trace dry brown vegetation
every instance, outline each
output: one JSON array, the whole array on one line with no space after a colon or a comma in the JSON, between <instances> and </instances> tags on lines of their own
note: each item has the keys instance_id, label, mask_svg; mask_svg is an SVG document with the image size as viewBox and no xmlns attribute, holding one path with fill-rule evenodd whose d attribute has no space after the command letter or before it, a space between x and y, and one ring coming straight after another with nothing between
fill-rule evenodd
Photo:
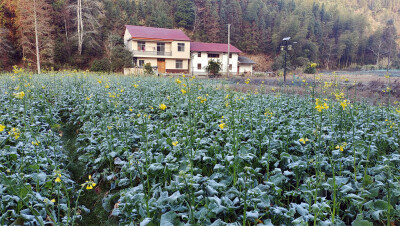
<instances>
[{"instance_id":1,"label":"dry brown vegetation","mask_svg":"<svg viewBox=\"0 0 400 226\"><path fill-rule=\"evenodd\" d=\"M315 81L316 83L316 92L320 93L324 96L330 96L334 97L332 93L342 92L346 94L348 99L352 101L358 101L365 102L376 105L382 104L383 105L392 105L400 103L400 77L393 77L387 78L382 76L370 75L360 75L316 75ZM305 95L309 94L314 80L314 75L307 75L303 75L295 76L295 80L293 80L293 75L288 75L286 82L287 86L283 86L283 77L250 77L250 84L245 84L246 78L241 77L223 78L226 82L226 87L237 91L246 92L250 91L254 92L271 93L284 93L301 95ZM388 91L388 86L390 90Z\"/></svg>"}]
</instances>

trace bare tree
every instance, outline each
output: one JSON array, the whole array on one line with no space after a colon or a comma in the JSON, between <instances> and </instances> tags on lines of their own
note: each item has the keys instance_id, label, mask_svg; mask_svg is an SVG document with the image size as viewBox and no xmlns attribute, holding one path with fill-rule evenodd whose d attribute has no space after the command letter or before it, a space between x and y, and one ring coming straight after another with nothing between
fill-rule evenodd
<instances>
[{"instance_id":1,"label":"bare tree","mask_svg":"<svg viewBox=\"0 0 400 226\"><path fill-rule=\"evenodd\" d=\"M384 43L382 39L380 39L376 41L372 44L373 45L369 47L369 50L377 57L376 61L376 65L378 65L380 60L380 58L382 54L387 54L385 53L387 52L383 53L383 47Z\"/></svg>"},{"instance_id":2,"label":"bare tree","mask_svg":"<svg viewBox=\"0 0 400 226\"><path fill-rule=\"evenodd\" d=\"M34 0L33 8L30 0L19 0L14 2L16 9L16 20L15 22L18 28L17 30L19 39L19 43L22 47L23 55L28 61L34 62L36 61L38 72L40 74L40 62L44 61L52 63L54 58L54 28L51 24L51 19L52 7L44 0Z\"/></svg>"},{"instance_id":3,"label":"bare tree","mask_svg":"<svg viewBox=\"0 0 400 226\"><path fill-rule=\"evenodd\" d=\"M76 14L77 32L76 36L78 41L78 51L79 55L82 55L83 47L86 40L87 40L87 45L99 47L101 46L93 36L97 35L99 32L100 23L99 25L98 19L103 16L103 7L102 3L97 0L77 0L77 5L71 5L71 7L76 9Z\"/></svg>"},{"instance_id":4,"label":"bare tree","mask_svg":"<svg viewBox=\"0 0 400 226\"><path fill-rule=\"evenodd\" d=\"M38 28L37 17L36 4L36 0L34 0L34 19L35 35L35 39L36 51L37 67L38 74L42 73L41 72L40 63L40 54L39 49L38 32Z\"/></svg>"}]
</instances>

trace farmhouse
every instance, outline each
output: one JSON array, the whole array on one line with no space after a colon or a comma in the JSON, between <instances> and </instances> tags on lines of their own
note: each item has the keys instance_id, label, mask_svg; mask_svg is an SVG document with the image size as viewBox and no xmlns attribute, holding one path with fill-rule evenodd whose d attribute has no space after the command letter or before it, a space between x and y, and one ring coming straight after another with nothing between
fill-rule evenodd
<instances>
[{"instance_id":1,"label":"farmhouse","mask_svg":"<svg viewBox=\"0 0 400 226\"><path fill-rule=\"evenodd\" d=\"M218 61L222 63L222 72L227 72L228 64L227 66L228 50L228 44L212 43L192 42L190 48L192 56L192 69L194 74L203 74L207 73L206 68L209 60L213 60ZM232 45L230 45L229 64L229 72L236 74L238 73L238 54L242 52Z\"/></svg>"},{"instance_id":2,"label":"farmhouse","mask_svg":"<svg viewBox=\"0 0 400 226\"><path fill-rule=\"evenodd\" d=\"M124 42L127 49L132 52L134 66L142 67L149 62L153 66L157 66L158 72L163 73L186 73L189 71L190 51L190 38L179 29L170 29L138 26L126 25L126 28L124 38Z\"/></svg>"},{"instance_id":3,"label":"farmhouse","mask_svg":"<svg viewBox=\"0 0 400 226\"><path fill-rule=\"evenodd\" d=\"M228 57L228 45L220 43L191 42L190 38L182 31L178 29L172 29L148 27L140 26L126 25L124 40L125 45L128 50L132 52L133 65L137 68L142 68L145 64L149 64L153 67L156 67L159 73L182 73L207 74L206 68L208 64L209 60L219 61L222 65L221 73L226 73L229 67L229 72L233 75L250 72L252 74L252 66L254 62L247 58L239 56L242 51L230 44ZM229 65L227 63L229 56Z\"/></svg>"}]
</instances>

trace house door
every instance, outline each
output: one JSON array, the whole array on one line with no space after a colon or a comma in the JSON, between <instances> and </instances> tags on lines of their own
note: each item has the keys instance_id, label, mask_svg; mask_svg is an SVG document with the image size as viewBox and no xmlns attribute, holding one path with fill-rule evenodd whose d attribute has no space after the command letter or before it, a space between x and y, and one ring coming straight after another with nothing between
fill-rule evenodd
<instances>
[{"instance_id":1,"label":"house door","mask_svg":"<svg viewBox=\"0 0 400 226\"><path fill-rule=\"evenodd\" d=\"M165 64L165 59L158 59L157 62L158 72L163 73L167 72L166 71Z\"/></svg>"}]
</instances>

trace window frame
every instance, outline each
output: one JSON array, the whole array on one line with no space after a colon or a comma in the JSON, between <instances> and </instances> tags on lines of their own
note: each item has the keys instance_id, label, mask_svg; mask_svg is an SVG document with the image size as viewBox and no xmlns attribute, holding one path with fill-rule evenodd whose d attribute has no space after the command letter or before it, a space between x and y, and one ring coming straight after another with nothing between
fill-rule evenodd
<instances>
[{"instance_id":1,"label":"window frame","mask_svg":"<svg viewBox=\"0 0 400 226\"><path fill-rule=\"evenodd\" d=\"M219 57L220 54L218 54L208 53L208 58L220 58L220 55Z\"/></svg>"},{"instance_id":2,"label":"window frame","mask_svg":"<svg viewBox=\"0 0 400 226\"><path fill-rule=\"evenodd\" d=\"M179 43L178 42L177 47L178 52L184 52L185 50L185 43Z\"/></svg>"},{"instance_id":3,"label":"window frame","mask_svg":"<svg viewBox=\"0 0 400 226\"><path fill-rule=\"evenodd\" d=\"M200 63L197 64L197 69L200 70L202 69L202 64Z\"/></svg>"},{"instance_id":4,"label":"window frame","mask_svg":"<svg viewBox=\"0 0 400 226\"><path fill-rule=\"evenodd\" d=\"M143 60L138 60L138 63L139 67L143 67L145 65L145 61Z\"/></svg>"},{"instance_id":5,"label":"window frame","mask_svg":"<svg viewBox=\"0 0 400 226\"><path fill-rule=\"evenodd\" d=\"M183 69L183 60L176 60L175 64L175 68L178 69Z\"/></svg>"},{"instance_id":6,"label":"window frame","mask_svg":"<svg viewBox=\"0 0 400 226\"><path fill-rule=\"evenodd\" d=\"M146 51L146 42L144 41L138 41L137 43L138 47L138 51L142 51L142 52Z\"/></svg>"},{"instance_id":7,"label":"window frame","mask_svg":"<svg viewBox=\"0 0 400 226\"><path fill-rule=\"evenodd\" d=\"M202 54L200 53L202 52L198 52L197 57L199 57L200 58Z\"/></svg>"}]
</instances>

